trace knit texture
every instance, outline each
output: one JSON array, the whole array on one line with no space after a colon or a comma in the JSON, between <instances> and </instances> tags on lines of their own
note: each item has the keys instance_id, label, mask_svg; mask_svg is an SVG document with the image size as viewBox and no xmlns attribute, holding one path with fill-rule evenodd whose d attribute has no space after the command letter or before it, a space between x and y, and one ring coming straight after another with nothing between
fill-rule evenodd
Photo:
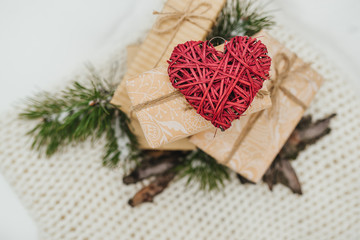
<instances>
[{"instance_id":1,"label":"knit texture","mask_svg":"<svg viewBox=\"0 0 360 240\"><path fill-rule=\"evenodd\" d=\"M313 63L313 67L327 79L306 113L318 119L336 111L338 115L331 123L332 133L308 148L293 163L302 184L304 196L293 195L287 188L279 185L271 193L264 184L254 185L241 185L234 175L222 192L207 194L199 192L196 185L185 187L185 179L173 183L151 204L144 204L136 208L129 207L127 201L141 188L141 184L126 186L122 184L122 169L111 170L100 166L105 140L93 144L89 141L69 147L49 159L40 156L34 151L30 150L31 139L24 134L37 123L18 120L16 112L7 112L0 116L0 171L9 182L38 225L40 239L257 239L359 239L360 219L359 171L360 167L360 117L359 100L349 85L345 76L310 47L297 39L287 30L278 28L270 33L306 61ZM113 51L120 53L112 58L122 62L124 56L122 51ZM104 70L111 65L105 63Z\"/></svg>"}]
</instances>

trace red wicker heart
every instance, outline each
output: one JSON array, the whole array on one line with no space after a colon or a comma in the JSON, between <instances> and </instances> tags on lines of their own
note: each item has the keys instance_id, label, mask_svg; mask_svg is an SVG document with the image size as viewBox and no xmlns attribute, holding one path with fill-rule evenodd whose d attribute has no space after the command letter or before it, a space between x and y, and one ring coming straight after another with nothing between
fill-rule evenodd
<instances>
[{"instance_id":1,"label":"red wicker heart","mask_svg":"<svg viewBox=\"0 0 360 240\"><path fill-rule=\"evenodd\" d=\"M169 60L168 72L172 85L182 93L191 106L195 108L198 113L216 127L225 130L230 127L233 120L237 119L244 113L251 103L257 93L262 87L264 80L268 79L271 62L271 58L267 55L267 47L255 38L238 36L231 39L225 46L224 52L217 51L209 41L189 41L183 44L180 44L175 47Z\"/></svg>"}]
</instances>

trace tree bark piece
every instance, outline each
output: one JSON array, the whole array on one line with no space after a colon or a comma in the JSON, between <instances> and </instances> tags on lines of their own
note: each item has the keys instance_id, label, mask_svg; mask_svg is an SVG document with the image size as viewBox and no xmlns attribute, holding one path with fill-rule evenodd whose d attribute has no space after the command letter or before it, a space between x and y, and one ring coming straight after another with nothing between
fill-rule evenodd
<instances>
[{"instance_id":1,"label":"tree bark piece","mask_svg":"<svg viewBox=\"0 0 360 240\"><path fill-rule=\"evenodd\" d=\"M301 185L296 173L291 164L290 160L296 159L299 153L306 148L307 145L314 144L318 140L324 136L330 133L331 130L329 126L331 119L337 115L332 113L331 115L323 119L317 121L313 123L312 121L312 117L310 116L303 117L285 144L279 153L274 161L266 172L263 177L263 181L267 184L270 190L272 190L275 184L280 183L289 188L294 193L302 195Z\"/></svg>"},{"instance_id":2,"label":"tree bark piece","mask_svg":"<svg viewBox=\"0 0 360 240\"><path fill-rule=\"evenodd\" d=\"M179 151L146 151L144 160L140 164L139 166L134 169L131 173L123 178L124 184L131 184L136 183L144 179L164 173L173 168L179 164L179 158L184 154Z\"/></svg>"},{"instance_id":3,"label":"tree bark piece","mask_svg":"<svg viewBox=\"0 0 360 240\"><path fill-rule=\"evenodd\" d=\"M153 202L154 197L162 192L174 178L176 174L174 171L170 171L158 176L148 185L143 188L135 194L133 198L129 200L128 204L133 207L140 205L142 203L149 202Z\"/></svg>"}]
</instances>

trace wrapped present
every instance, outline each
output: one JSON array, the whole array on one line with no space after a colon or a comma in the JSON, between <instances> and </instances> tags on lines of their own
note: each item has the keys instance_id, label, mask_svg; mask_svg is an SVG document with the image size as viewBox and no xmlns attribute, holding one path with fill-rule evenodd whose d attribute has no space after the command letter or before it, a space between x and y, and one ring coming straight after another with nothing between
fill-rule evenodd
<instances>
[{"instance_id":1,"label":"wrapped present","mask_svg":"<svg viewBox=\"0 0 360 240\"><path fill-rule=\"evenodd\" d=\"M161 13L155 12L159 16L155 24L140 47L134 59L128 67L124 80L154 68L168 59L174 47L178 44L191 39L203 40L209 32L217 17L227 0L214 0L210 1L196 0L186 0L182 1L168 0L165 4ZM122 81L116 91L111 102L112 104L119 105L122 111L129 115L131 103L129 98L126 92L125 81ZM193 144L189 143L185 138L179 141L161 146L161 149L186 150L190 150L195 148ZM139 140L141 148L150 148L146 141L138 121L135 117L131 119L132 127Z\"/></svg>"},{"instance_id":2,"label":"wrapped present","mask_svg":"<svg viewBox=\"0 0 360 240\"><path fill-rule=\"evenodd\" d=\"M190 86L189 92L194 93L194 84L201 84L215 81L218 83L229 81L233 83L225 86L215 86L211 93L215 106L212 107L213 111L220 114L217 110L226 101L227 109L223 110L225 113L232 114L232 117L237 118L243 115L249 115L253 113L267 108L271 106L271 101L269 95L256 95L257 89L252 92L253 84L258 83L260 88L264 79L257 75L263 75L259 70L264 64L264 73L268 73L270 66L270 58L267 57L267 51L265 45L255 39L244 37L230 41L226 46L227 53L232 54L231 47L243 41L252 41L252 44L246 44L246 49L253 53L258 52L257 47L263 47L264 55L258 54L254 54L254 61L248 59L253 64L248 67L255 66L252 71L257 72L253 74L246 70L242 71L241 68L248 64L237 56L248 56L241 51L237 51L234 55L229 56L225 54L221 56L227 61L223 61L221 57L215 61L210 63L211 69L204 75L207 68L204 60L199 60L195 56L194 61L200 63L201 67L196 64L190 64L191 67L187 70L181 69L181 73L193 72L186 77L193 82L186 82L180 86L180 90L176 89L169 79L167 64L154 69L127 80L127 91L133 105L132 111L136 114L149 145L154 148L195 134L210 128L218 122L211 122L197 112L203 109L195 110L194 105L190 105L184 96L182 91L187 91L184 86ZM207 42L186 42L188 43L178 45L174 51L178 48L186 47L184 51L190 52L188 47L197 46L202 46L197 49L202 55L208 50L219 54L224 47L224 45L215 48L209 47ZM197 93L194 95L185 96L191 99L195 98L199 99L208 97L202 93L209 91L211 84L206 83L207 88L203 88L201 93ZM221 99L220 93L234 95L240 92L240 96L231 102L229 97ZM249 105L239 113L236 104L245 102ZM183 57L187 61L191 61L191 57ZM209 59L214 59L213 55L209 55ZM181 61L177 58L178 64L182 65ZM261 89L261 93L266 92L266 89ZM226 91L231 88L234 92ZM234 60L229 59L234 56ZM223 71L218 71L220 67ZM205 113L210 114L210 110ZM203 74L197 77L197 74ZM255 49L252 51L253 45ZM198 69L197 73L194 72Z\"/></svg>"},{"instance_id":3,"label":"wrapped present","mask_svg":"<svg viewBox=\"0 0 360 240\"><path fill-rule=\"evenodd\" d=\"M166 144L160 147L163 150L192 150L196 148L195 145L188 141L188 139L180 139L178 141ZM147 142L144 135L139 122L136 117L131 117L131 127L132 129L135 133L137 135L140 146L144 149L152 149ZM127 53L127 57L126 61L128 66L130 65L136 56L139 50L140 45L138 44L131 44L133 45L128 45L126 49ZM130 102L130 100L127 94L124 90L123 94L125 100Z\"/></svg>"},{"instance_id":4,"label":"wrapped present","mask_svg":"<svg viewBox=\"0 0 360 240\"><path fill-rule=\"evenodd\" d=\"M262 32L256 35L267 45L269 53L273 60L270 73L270 83L268 87L273 103L271 108L259 112L242 118L233 122L233 126L224 132L219 132L214 136L215 129L210 129L195 135L190 138L191 142L204 151L215 158L219 162L229 167L251 181L258 182L270 165L292 132L303 115L306 108L310 103L319 89L323 81L323 77L284 46L265 32Z\"/></svg>"},{"instance_id":5,"label":"wrapped present","mask_svg":"<svg viewBox=\"0 0 360 240\"><path fill-rule=\"evenodd\" d=\"M195 145L190 142L189 142L187 138L185 138L177 141L166 144L162 146L161 147L162 150L191 150L195 149ZM151 148L147 142L144 135L139 122L136 118L132 116L131 119L131 127L135 132L135 133L138 137L139 143L142 148L146 149ZM127 65L129 66L132 62L136 56L139 50L139 45L135 44L134 44L127 46L126 50L127 52ZM130 101L129 96L128 98L127 92L123 92L124 96Z\"/></svg>"}]
</instances>

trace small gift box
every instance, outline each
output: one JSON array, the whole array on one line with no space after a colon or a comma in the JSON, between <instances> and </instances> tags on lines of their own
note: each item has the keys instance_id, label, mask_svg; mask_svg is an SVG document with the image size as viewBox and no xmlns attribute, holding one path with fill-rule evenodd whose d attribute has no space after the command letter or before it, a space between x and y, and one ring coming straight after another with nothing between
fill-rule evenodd
<instances>
[{"instance_id":1,"label":"small gift box","mask_svg":"<svg viewBox=\"0 0 360 240\"><path fill-rule=\"evenodd\" d=\"M195 145L189 142L190 141L186 138L177 141L166 144L161 146L160 148L164 150L191 150L195 149ZM142 148L146 149L151 148L148 144L145 138L144 134L142 130L139 122L136 117L132 116L131 119L131 126L138 138L139 143ZM129 45L126 50L127 52L127 65L129 66L136 56L139 50L139 45L133 44L135 45ZM127 93L124 88L124 92L122 93L123 99L130 102L130 100ZM125 79L123 82L126 83Z\"/></svg>"},{"instance_id":2,"label":"small gift box","mask_svg":"<svg viewBox=\"0 0 360 240\"><path fill-rule=\"evenodd\" d=\"M258 38L267 46L269 53L273 60L270 73L270 79L268 89L272 99L272 107L254 114L243 117L238 120L234 121L232 127L224 132L217 132L214 137L215 129L213 128L195 135L190 138L191 142L204 151L215 158L219 162L229 167L253 182L258 182L270 165L292 132L303 115L306 108L310 103L319 89L323 81L323 77L316 72L293 53L288 50L280 43L265 32L257 33Z\"/></svg>"},{"instance_id":3,"label":"small gift box","mask_svg":"<svg viewBox=\"0 0 360 240\"><path fill-rule=\"evenodd\" d=\"M196 0L186 0L182 1L168 0L165 4L161 13L155 12L159 16L155 24L148 34L144 41L141 45L133 61L128 66L127 73L115 92L111 103L119 106L121 110L129 115L131 103L126 91L125 80L132 76L135 76L141 73L152 69L163 63L169 58L172 51L175 46L190 39L194 39L203 40L209 32L217 17L227 0L214 0L210 1ZM160 149L187 150L195 149L194 145L184 139L178 142L162 145ZM140 142L140 147L145 149L150 147L145 139L144 133L141 130L139 122L136 118L132 118L131 123L132 127Z\"/></svg>"}]
</instances>

